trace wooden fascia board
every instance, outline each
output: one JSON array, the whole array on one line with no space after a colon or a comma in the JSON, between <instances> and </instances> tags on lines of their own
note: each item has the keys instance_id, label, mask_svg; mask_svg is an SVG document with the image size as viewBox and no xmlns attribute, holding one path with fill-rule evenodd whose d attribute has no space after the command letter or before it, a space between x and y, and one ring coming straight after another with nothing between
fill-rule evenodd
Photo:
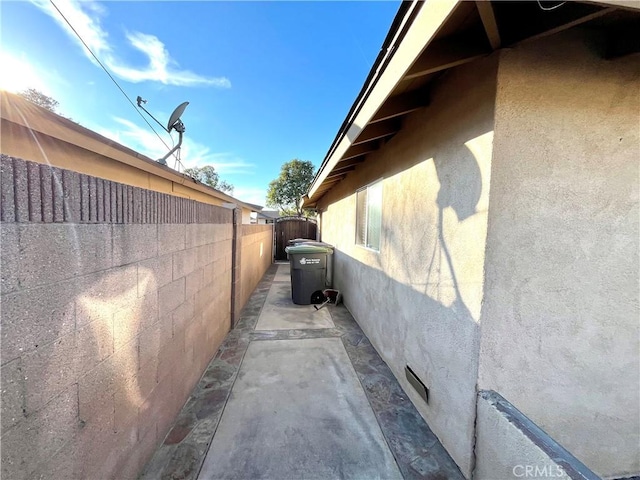
<instances>
[{"instance_id":1,"label":"wooden fascia board","mask_svg":"<svg viewBox=\"0 0 640 480\"><path fill-rule=\"evenodd\" d=\"M343 179L346 175L339 174L341 175L331 177L331 176L327 177L326 181L323 184L323 188L319 191L324 192L325 192L329 190L335 183L337 183Z\"/></svg>"},{"instance_id":2,"label":"wooden fascia board","mask_svg":"<svg viewBox=\"0 0 640 480\"><path fill-rule=\"evenodd\" d=\"M610 13L614 12L617 8L609 7L593 13L583 16L549 29L528 37L517 42L516 43L528 42L545 37L556 34L563 31L577 26Z\"/></svg>"},{"instance_id":3,"label":"wooden fascia board","mask_svg":"<svg viewBox=\"0 0 640 480\"><path fill-rule=\"evenodd\" d=\"M601 5L605 6L614 7L625 10L636 11L640 11L640 0L581 0L585 3L588 3Z\"/></svg>"},{"instance_id":4,"label":"wooden fascia board","mask_svg":"<svg viewBox=\"0 0 640 480\"><path fill-rule=\"evenodd\" d=\"M434 2L428 2L422 5L400 45L396 45L393 55L384 71L380 75L376 84L350 125L366 125L380 108L396 86L403 78L407 71L435 36L439 30L456 8L460 0L441 0ZM351 145L351 141L348 135L344 135L335 148L322 171L316 179L309 192L310 201L314 201L313 197L326 178Z\"/></svg>"},{"instance_id":5,"label":"wooden fascia board","mask_svg":"<svg viewBox=\"0 0 640 480\"><path fill-rule=\"evenodd\" d=\"M418 90L420 91L411 92L399 95L388 100L382 106L371 120L370 123L374 123L398 117L420 109L429 104L429 100L428 93L423 90Z\"/></svg>"},{"instance_id":6,"label":"wooden fascia board","mask_svg":"<svg viewBox=\"0 0 640 480\"><path fill-rule=\"evenodd\" d=\"M501 40L498 26L493 9L492 5L490 1L476 0L476 5L485 31L490 44L493 50L498 50L501 46Z\"/></svg>"},{"instance_id":7,"label":"wooden fascia board","mask_svg":"<svg viewBox=\"0 0 640 480\"><path fill-rule=\"evenodd\" d=\"M337 181L344 179L346 177L346 173L341 172L337 173L333 173L333 171L327 178L327 180L333 180L335 179Z\"/></svg>"},{"instance_id":8,"label":"wooden fascia board","mask_svg":"<svg viewBox=\"0 0 640 480\"><path fill-rule=\"evenodd\" d=\"M371 142L359 144L360 145L352 145L345 153L339 162L342 162L353 158L357 158L372 152L378 149L378 143L372 140Z\"/></svg>"},{"instance_id":9,"label":"wooden fascia board","mask_svg":"<svg viewBox=\"0 0 640 480\"><path fill-rule=\"evenodd\" d=\"M407 73L404 78L411 79L430 74L443 70L464 64L491 53L485 46L476 41L468 40L464 38L452 38L433 42L427 49L425 53L419 58Z\"/></svg>"},{"instance_id":10,"label":"wooden fascia board","mask_svg":"<svg viewBox=\"0 0 640 480\"><path fill-rule=\"evenodd\" d=\"M348 172L353 171L356 169L356 165L352 165L341 167L338 165L327 178L331 178L338 175L344 174Z\"/></svg>"},{"instance_id":11,"label":"wooden fascia board","mask_svg":"<svg viewBox=\"0 0 640 480\"><path fill-rule=\"evenodd\" d=\"M400 128L400 122L394 120L390 120L385 122L375 123L367 125L363 130L359 132L352 144L353 146L365 143L392 135L398 132Z\"/></svg>"},{"instance_id":12,"label":"wooden fascia board","mask_svg":"<svg viewBox=\"0 0 640 480\"><path fill-rule=\"evenodd\" d=\"M365 161L365 154L362 154L362 155L344 160L341 161L336 164L335 170L341 169L346 167L348 166L357 165Z\"/></svg>"}]
</instances>

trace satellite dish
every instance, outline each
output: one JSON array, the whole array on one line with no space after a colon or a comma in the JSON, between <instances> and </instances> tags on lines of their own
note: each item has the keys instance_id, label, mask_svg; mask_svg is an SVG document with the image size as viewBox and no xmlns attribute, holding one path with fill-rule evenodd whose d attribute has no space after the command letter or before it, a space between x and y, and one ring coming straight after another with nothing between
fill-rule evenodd
<instances>
[{"instance_id":1,"label":"satellite dish","mask_svg":"<svg viewBox=\"0 0 640 480\"><path fill-rule=\"evenodd\" d=\"M185 131L185 127L180 118L184 112L184 111L190 102L184 102L175 109L170 117L169 121L166 128L142 106L147 102L139 96L137 98L137 105L144 111L166 131L170 134L172 129L175 129L179 134L179 139L178 144L173 147L165 156L157 160L161 164L166 165L166 159L175 152L178 151L178 162L179 160L179 150L182 144L183 134Z\"/></svg>"},{"instance_id":2,"label":"satellite dish","mask_svg":"<svg viewBox=\"0 0 640 480\"><path fill-rule=\"evenodd\" d=\"M173 112L168 122L167 126L167 130L169 133L173 127L180 132L180 128L184 129L184 125L182 125L180 118L189 104L188 100L179 105Z\"/></svg>"}]
</instances>

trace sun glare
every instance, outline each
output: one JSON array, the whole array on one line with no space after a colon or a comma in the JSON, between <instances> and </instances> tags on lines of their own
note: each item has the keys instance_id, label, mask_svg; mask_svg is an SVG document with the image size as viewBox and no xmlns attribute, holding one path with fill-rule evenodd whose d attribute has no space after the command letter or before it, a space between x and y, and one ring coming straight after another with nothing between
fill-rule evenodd
<instances>
[{"instance_id":1,"label":"sun glare","mask_svg":"<svg viewBox=\"0 0 640 480\"><path fill-rule=\"evenodd\" d=\"M31 88L36 89L43 93L47 94L49 89L36 69L27 59L14 56L4 51L0 51L0 63L3 67L3 73L0 77L0 89L12 92L19 92Z\"/></svg>"}]
</instances>

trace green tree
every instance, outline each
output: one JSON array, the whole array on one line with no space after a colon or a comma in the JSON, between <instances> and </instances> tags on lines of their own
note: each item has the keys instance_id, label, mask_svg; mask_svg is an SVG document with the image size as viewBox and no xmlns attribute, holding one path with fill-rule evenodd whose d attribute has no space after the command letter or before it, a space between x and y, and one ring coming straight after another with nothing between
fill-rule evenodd
<instances>
[{"instance_id":1,"label":"green tree","mask_svg":"<svg viewBox=\"0 0 640 480\"><path fill-rule=\"evenodd\" d=\"M32 87L17 94L21 96L31 102L52 112L57 113L57 107L59 106L59 102L52 98L33 88Z\"/></svg>"},{"instance_id":2,"label":"green tree","mask_svg":"<svg viewBox=\"0 0 640 480\"><path fill-rule=\"evenodd\" d=\"M314 167L312 162L294 159L283 164L281 168L280 175L274 180L269 183L266 200L267 206L278 208L282 215L302 216L306 213L300 206L300 200L303 195L306 194L314 178Z\"/></svg>"},{"instance_id":3,"label":"green tree","mask_svg":"<svg viewBox=\"0 0 640 480\"><path fill-rule=\"evenodd\" d=\"M184 169L184 173L189 176L200 182L218 190L225 192L231 195L233 194L234 186L224 180L220 180L218 172L215 171L215 167L210 165L206 165L202 167L193 167Z\"/></svg>"}]
</instances>

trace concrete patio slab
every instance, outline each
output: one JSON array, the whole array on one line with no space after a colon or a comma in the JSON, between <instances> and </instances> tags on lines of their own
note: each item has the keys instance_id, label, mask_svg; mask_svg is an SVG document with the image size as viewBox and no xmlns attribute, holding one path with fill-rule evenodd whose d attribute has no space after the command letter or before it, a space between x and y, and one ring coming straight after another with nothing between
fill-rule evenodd
<instances>
[{"instance_id":1,"label":"concrete patio slab","mask_svg":"<svg viewBox=\"0 0 640 480\"><path fill-rule=\"evenodd\" d=\"M264 306L257 323L256 330L277 330L300 329L314 329L331 328L335 327L328 309L324 308L317 311L313 305L297 305L292 303L291 296L291 289L289 281L286 283L274 282L271 287ZM279 265L278 273L283 266Z\"/></svg>"},{"instance_id":2,"label":"concrete patio slab","mask_svg":"<svg viewBox=\"0 0 640 480\"><path fill-rule=\"evenodd\" d=\"M239 373L199 477L206 479L243 479L334 478L393 479L402 477L340 338L319 338L300 340L280 340L253 342L249 345Z\"/></svg>"},{"instance_id":3,"label":"concrete patio slab","mask_svg":"<svg viewBox=\"0 0 640 480\"><path fill-rule=\"evenodd\" d=\"M309 381L305 398L307 402L315 401L315 389L325 385L328 391L323 394L336 396L335 376L344 377L344 369L355 371L364 394L379 426L356 440L370 442L371 431L377 440L372 445L377 449L380 443L377 431L381 431L400 471L405 480L465 480L456 465L405 394L390 370L378 354L344 305L326 307L335 326L331 328L256 330L256 324L263 310L269 307L267 298L281 265L274 264L269 269L246 304L234 329L230 331L167 435L137 480L177 479L186 480L214 480L202 468L210 446L220 431L218 427L228 408L235 400L227 404L237 379L242 382L241 367L251 369L244 360L249 345L279 343L304 348L307 340L324 339L341 342L348 356L327 356L335 361L326 366L333 383L324 381L322 377L303 379L304 369L298 369L296 364L305 364L295 357L289 358L290 369L283 373L281 365L273 368L280 376L291 375L291 383ZM342 469L343 475L324 475L322 468L317 466L307 475L300 472L287 478L329 478L350 477L349 470ZM349 420L354 411L350 406L342 411L344 424L370 425L357 419ZM300 417L298 413L299 427L290 427L303 431L316 415ZM323 425L329 438L322 442L329 443L336 430L330 416L327 425ZM263 408L264 420L257 417L257 432L262 422L272 422L273 412ZM288 403L283 403L276 412L280 419L289 410ZM264 389L288 391L288 387L269 384ZM325 458L333 466L337 457L330 452ZM230 478L237 470L222 474L217 478ZM271 352L260 347L251 347L264 354ZM315 459L320 466L326 460L318 455ZM369 476L368 470L363 474L353 474L355 478ZM246 429L248 424L239 424L235 428ZM312 449L305 455L313 455L318 452ZM337 409L330 412L336 416L341 414ZM265 443L273 442L269 436ZM255 391L256 399L261 391ZM341 404L334 399L332 404Z\"/></svg>"},{"instance_id":4,"label":"concrete patio slab","mask_svg":"<svg viewBox=\"0 0 640 480\"><path fill-rule=\"evenodd\" d=\"M278 269L273 281L276 282L289 282L290 284L290 265L291 264L288 263L284 264L278 264Z\"/></svg>"}]
</instances>

